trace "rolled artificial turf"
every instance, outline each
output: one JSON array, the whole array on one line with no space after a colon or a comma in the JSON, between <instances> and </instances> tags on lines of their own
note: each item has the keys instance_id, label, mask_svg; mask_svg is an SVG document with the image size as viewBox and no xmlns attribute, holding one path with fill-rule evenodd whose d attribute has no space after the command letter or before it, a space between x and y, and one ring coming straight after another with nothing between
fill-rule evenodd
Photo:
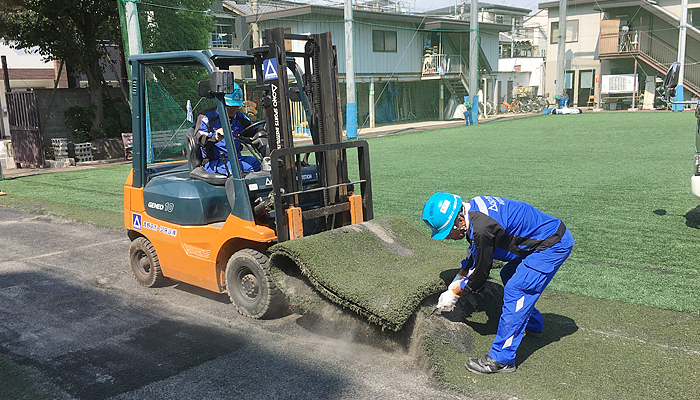
<instances>
[{"instance_id":1,"label":"rolled artificial turf","mask_svg":"<svg viewBox=\"0 0 700 400\"><path fill-rule=\"evenodd\" d=\"M271 247L271 266L284 265L291 261L295 263L301 272L317 290L332 301L350 309L383 328L395 331L400 330L424 298L446 290L445 279L451 279L464 256L463 251L432 239L424 232L417 228L408 218L401 216L388 216L370 221L284 242ZM279 284L292 303L299 296L285 289L285 284Z\"/></svg>"}]
</instances>

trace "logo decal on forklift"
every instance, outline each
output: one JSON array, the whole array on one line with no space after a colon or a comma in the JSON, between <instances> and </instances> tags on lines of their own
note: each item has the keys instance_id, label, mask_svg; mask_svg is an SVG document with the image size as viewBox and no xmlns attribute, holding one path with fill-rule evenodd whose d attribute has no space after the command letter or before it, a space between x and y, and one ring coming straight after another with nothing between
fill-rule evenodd
<instances>
[{"instance_id":1,"label":"logo decal on forklift","mask_svg":"<svg viewBox=\"0 0 700 400\"><path fill-rule=\"evenodd\" d=\"M132 213L132 226L134 230L136 230L141 231L142 223L141 215L140 214Z\"/></svg>"},{"instance_id":2,"label":"logo decal on forklift","mask_svg":"<svg viewBox=\"0 0 700 400\"><path fill-rule=\"evenodd\" d=\"M263 62L263 67L264 79L265 81L270 80L278 79L278 75L276 59L264 59Z\"/></svg>"}]
</instances>

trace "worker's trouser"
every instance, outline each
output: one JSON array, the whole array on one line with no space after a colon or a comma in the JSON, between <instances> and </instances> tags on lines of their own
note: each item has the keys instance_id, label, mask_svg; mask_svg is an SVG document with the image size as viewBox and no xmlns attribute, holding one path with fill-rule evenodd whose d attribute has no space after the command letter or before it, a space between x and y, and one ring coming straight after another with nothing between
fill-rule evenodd
<instances>
[{"instance_id":1,"label":"worker's trouser","mask_svg":"<svg viewBox=\"0 0 700 400\"><path fill-rule=\"evenodd\" d=\"M571 252L574 241L568 229L561 241L550 248L532 253L524 259L507 263L500 271L504 286L503 305L496 336L488 356L503 364L515 366L516 351L524 335L526 329L538 332L543 330L543 318L541 314L535 307L536 302L559 268L567 258ZM539 270L552 271L545 273Z\"/></svg>"}]
</instances>

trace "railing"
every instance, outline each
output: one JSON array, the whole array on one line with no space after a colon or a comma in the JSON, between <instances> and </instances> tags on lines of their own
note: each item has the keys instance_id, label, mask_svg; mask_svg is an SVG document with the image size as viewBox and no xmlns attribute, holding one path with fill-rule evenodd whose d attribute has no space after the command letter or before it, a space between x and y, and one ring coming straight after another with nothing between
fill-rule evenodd
<instances>
[{"instance_id":1,"label":"railing","mask_svg":"<svg viewBox=\"0 0 700 400\"><path fill-rule=\"evenodd\" d=\"M426 54L423 59L422 75L433 75L456 74L460 74L465 72L464 64L461 55L433 54Z\"/></svg>"},{"instance_id":2,"label":"railing","mask_svg":"<svg viewBox=\"0 0 700 400\"><path fill-rule=\"evenodd\" d=\"M660 72L665 73L667 68L675 61L677 61L677 49L656 38L649 36L646 32L637 30L625 33L617 34L608 34L600 36L599 54L600 58L620 58L637 56L656 68ZM700 66L698 62L686 56L685 62L684 79L684 84L693 90L697 95L700 91Z\"/></svg>"}]
</instances>

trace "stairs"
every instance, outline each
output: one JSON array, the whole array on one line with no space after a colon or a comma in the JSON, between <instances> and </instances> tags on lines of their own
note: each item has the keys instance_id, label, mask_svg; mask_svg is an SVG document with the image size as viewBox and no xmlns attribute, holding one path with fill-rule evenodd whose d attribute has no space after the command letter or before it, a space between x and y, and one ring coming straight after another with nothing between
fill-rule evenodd
<instances>
[{"instance_id":1,"label":"stairs","mask_svg":"<svg viewBox=\"0 0 700 400\"><path fill-rule=\"evenodd\" d=\"M629 36L635 38L630 42L625 42L620 46L620 37L617 33L613 34L608 34L601 32L599 42L599 59L611 59L634 58L650 66L663 75L665 75L670 65L677 60L677 49L658 39L650 36L645 31L631 31ZM700 96L700 64L686 55L685 63L684 80L684 89L686 89L696 96ZM691 41L688 37L689 41L688 46L692 46L697 45L697 42Z\"/></svg>"},{"instance_id":2,"label":"stairs","mask_svg":"<svg viewBox=\"0 0 700 400\"><path fill-rule=\"evenodd\" d=\"M455 97L458 103L462 103L464 96L469 95L468 89L468 85L467 80L461 72L458 78L451 78L445 77L441 78L442 83L447 87L448 91Z\"/></svg>"}]
</instances>

